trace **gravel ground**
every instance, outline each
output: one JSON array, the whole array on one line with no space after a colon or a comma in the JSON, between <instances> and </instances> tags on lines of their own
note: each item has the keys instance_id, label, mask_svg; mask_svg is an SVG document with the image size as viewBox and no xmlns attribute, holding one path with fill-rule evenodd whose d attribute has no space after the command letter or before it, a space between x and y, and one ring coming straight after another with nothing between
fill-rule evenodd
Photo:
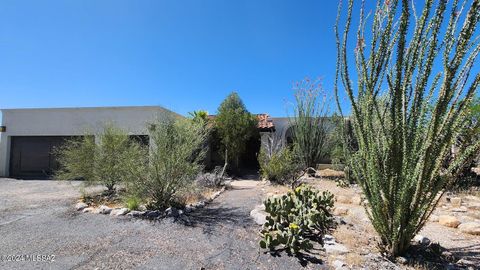
<instances>
[{"instance_id":1,"label":"gravel ground","mask_svg":"<svg viewBox=\"0 0 480 270\"><path fill-rule=\"evenodd\" d=\"M10 262L0 261L0 269L317 269L328 268L324 265L299 262L297 258L287 256L275 257L263 253L258 247L258 226L254 225L249 216L250 209L261 202L261 191L254 181L235 181L234 188L225 192L207 207L189 215L193 226L186 226L168 219L157 222L119 218L95 214L78 213L72 208L79 195L77 182L39 181L29 181L6 179L0 179L0 233L1 237L0 256L13 255L55 255L55 262Z\"/></svg>"}]
</instances>

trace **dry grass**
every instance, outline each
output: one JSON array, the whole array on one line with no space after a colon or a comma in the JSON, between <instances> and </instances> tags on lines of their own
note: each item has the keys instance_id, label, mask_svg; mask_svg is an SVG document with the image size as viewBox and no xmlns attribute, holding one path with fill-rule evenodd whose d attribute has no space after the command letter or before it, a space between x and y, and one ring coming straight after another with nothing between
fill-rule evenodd
<instances>
[{"instance_id":1,"label":"dry grass","mask_svg":"<svg viewBox=\"0 0 480 270\"><path fill-rule=\"evenodd\" d=\"M321 170L317 171L316 176L320 176L319 177L332 179L345 178L345 173L342 171L338 171L330 169L323 169L325 170Z\"/></svg>"},{"instance_id":2,"label":"dry grass","mask_svg":"<svg viewBox=\"0 0 480 270\"><path fill-rule=\"evenodd\" d=\"M351 267L356 267L363 266L363 265L365 261L364 257L356 253L347 253L345 257L345 263Z\"/></svg>"}]
</instances>

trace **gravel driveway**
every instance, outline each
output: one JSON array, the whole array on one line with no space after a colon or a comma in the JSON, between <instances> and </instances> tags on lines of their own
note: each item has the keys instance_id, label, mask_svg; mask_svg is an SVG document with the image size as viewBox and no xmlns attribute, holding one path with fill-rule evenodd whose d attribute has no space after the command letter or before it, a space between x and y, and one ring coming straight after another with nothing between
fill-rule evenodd
<instances>
[{"instance_id":1,"label":"gravel driveway","mask_svg":"<svg viewBox=\"0 0 480 270\"><path fill-rule=\"evenodd\" d=\"M10 262L0 261L0 269L312 269L327 268L323 265L307 263L305 268L297 258L286 256L283 252L281 257L272 257L258 249L258 226L254 225L249 216L250 210L260 203L261 191L254 181L237 181L233 189L225 192L207 207L190 214L194 226L186 226L168 219L157 222L134 220L87 213L78 213L72 208L79 195L77 182L39 181L29 181L6 179L0 179L0 256L13 255L55 255L55 262Z\"/></svg>"}]
</instances>

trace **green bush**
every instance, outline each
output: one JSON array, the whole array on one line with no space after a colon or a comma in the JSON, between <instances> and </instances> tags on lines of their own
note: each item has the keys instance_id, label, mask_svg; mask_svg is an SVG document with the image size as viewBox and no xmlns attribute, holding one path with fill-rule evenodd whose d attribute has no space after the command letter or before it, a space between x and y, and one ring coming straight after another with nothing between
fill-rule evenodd
<instances>
[{"instance_id":1,"label":"green bush","mask_svg":"<svg viewBox=\"0 0 480 270\"><path fill-rule=\"evenodd\" d=\"M204 157L205 153L205 142L208 132L204 124L186 119L176 119L165 117L151 125L150 135L152 143L150 151L148 162L142 162L143 167L137 170L138 175L129 181L127 187L129 193L137 195L146 202L148 208L157 209L165 209L171 206L178 191L185 189L190 187L198 174L202 171L202 165L200 164Z\"/></svg>"},{"instance_id":2,"label":"green bush","mask_svg":"<svg viewBox=\"0 0 480 270\"><path fill-rule=\"evenodd\" d=\"M262 232L263 238L260 242L260 247L266 249L273 251L279 247L283 248L290 253L297 254L302 251L310 251L313 247L311 239L323 245L323 235L328 231L332 224L332 220L330 212L334 204L333 195L326 191L321 194L317 191L308 186L303 185L294 189L294 191L280 197L269 198L264 202L265 210L269 215L266 222L263 226Z\"/></svg>"},{"instance_id":3,"label":"green bush","mask_svg":"<svg viewBox=\"0 0 480 270\"><path fill-rule=\"evenodd\" d=\"M129 135L124 131L112 125L106 125L100 133L94 136L90 135L86 135L81 138L75 138L68 141L61 147L55 149L60 165L60 167L56 174L56 179L84 179L86 184L101 184L108 188L109 192L113 191L117 183L123 182L135 175L134 171L138 168L138 164L146 155L139 144L130 139Z\"/></svg>"},{"instance_id":4,"label":"green bush","mask_svg":"<svg viewBox=\"0 0 480 270\"><path fill-rule=\"evenodd\" d=\"M292 180L293 175L299 168L298 164L295 159L294 152L288 148L283 148L275 152L268 155L267 151L262 147L260 152L259 157L260 170L262 177L269 180L280 184L284 184Z\"/></svg>"},{"instance_id":5,"label":"green bush","mask_svg":"<svg viewBox=\"0 0 480 270\"><path fill-rule=\"evenodd\" d=\"M139 198L135 196L128 196L125 200L126 207L131 211L134 210L138 210L140 205L140 198Z\"/></svg>"}]
</instances>

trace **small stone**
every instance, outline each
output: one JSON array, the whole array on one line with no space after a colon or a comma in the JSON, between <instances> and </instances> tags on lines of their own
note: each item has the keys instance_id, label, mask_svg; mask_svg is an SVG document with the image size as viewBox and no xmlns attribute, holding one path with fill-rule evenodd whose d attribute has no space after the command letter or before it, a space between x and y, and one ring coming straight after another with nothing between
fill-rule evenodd
<instances>
[{"instance_id":1,"label":"small stone","mask_svg":"<svg viewBox=\"0 0 480 270\"><path fill-rule=\"evenodd\" d=\"M132 217L140 217L144 215L146 213L143 211L132 211L130 212L125 215Z\"/></svg>"},{"instance_id":2,"label":"small stone","mask_svg":"<svg viewBox=\"0 0 480 270\"><path fill-rule=\"evenodd\" d=\"M431 215L429 219L431 222L438 222L439 221L439 217L436 215Z\"/></svg>"},{"instance_id":3,"label":"small stone","mask_svg":"<svg viewBox=\"0 0 480 270\"><path fill-rule=\"evenodd\" d=\"M396 257L396 262L400 264L404 265L408 263L408 260L404 257L398 256L400 257Z\"/></svg>"},{"instance_id":4,"label":"small stone","mask_svg":"<svg viewBox=\"0 0 480 270\"><path fill-rule=\"evenodd\" d=\"M424 236L420 235L416 235L414 238L414 241L422 245L426 245L427 246L431 243L430 239Z\"/></svg>"},{"instance_id":5,"label":"small stone","mask_svg":"<svg viewBox=\"0 0 480 270\"><path fill-rule=\"evenodd\" d=\"M139 211L147 211L147 207L146 206L142 204L142 206L141 204L138 208Z\"/></svg>"},{"instance_id":6,"label":"small stone","mask_svg":"<svg viewBox=\"0 0 480 270\"><path fill-rule=\"evenodd\" d=\"M110 213L112 210L113 209L105 205L101 205L98 209L98 212L101 214L110 214Z\"/></svg>"},{"instance_id":7,"label":"small stone","mask_svg":"<svg viewBox=\"0 0 480 270\"><path fill-rule=\"evenodd\" d=\"M80 211L88 207L88 205L86 203L80 202L75 205L75 209L78 211Z\"/></svg>"},{"instance_id":8,"label":"small stone","mask_svg":"<svg viewBox=\"0 0 480 270\"><path fill-rule=\"evenodd\" d=\"M180 213L178 209L174 207L171 207L167 208L164 212L167 217L171 217L178 218L180 215ZM183 211L182 212L183 214Z\"/></svg>"},{"instance_id":9,"label":"small stone","mask_svg":"<svg viewBox=\"0 0 480 270\"><path fill-rule=\"evenodd\" d=\"M155 211L146 211L144 215L145 216L150 219L154 219L159 217L160 215L161 217L161 212L157 210L153 210Z\"/></svg>"},{"instance_id":10,"label":"small stone","mask_svg":"<svg viewBox=\"0 0 480 270\"><path fill-rule=\"evenodd\" d=\"M351 200L352 204L357 205L361 205L363 200L362 199L360 196L353 196Z\"/></svg>"},{"instance_id":11,"label":"small stone","mask_svg":"<svg viewBox=\"0 0 480 270\"><path fill-rule=\"evenodd\" d=\"M94 211L95 209L92 207L89 207L85 208L81 211L84 213L89 213Z\"/></svg>"},{"instance_id":12,"label":"small stone","mask_svg":"<svg viewBox=\"0 0 480 270\"><path fill-rule=\"evenodd\" d=\"M113 209L110 213L111 216L122 216L128 213L129 211L129 209L127 208L115 208L117 209Z\"/></svg>"},{"instance_id":13,"label":"small stone","mask_svg":"<svg viewBox=\"0 0 480 270\"><path fill-rule=\"evenodd\" d=\"M479 211L480 209L480 203L471 203L466 207L469 207L467 208L471 210L475 210Z\"/></svg>"},{"instance_id":14,"label":"small stone","mask_svg":"<svg viewBox=\"0 0 480 270\"><path fill-rule=\"evenodd\" d=\"M203 201L202 201L195 203L193 206L196 208L203 208L205 206L205 202Z\"/></svg>"},{"instance_id":15,"label":"small stone","mask_svg":"<svg viewBox=\"0 0 480 270\"><path fill-rule=\"evenodd\" d=\"M457 261L457 265L458 264L466 266L476 266L476 263L472 261L465 259L461 259Z\"/></svg>"},{"instance_id":16,"label":"small stone","mask_svg":"<svg viewBox=\"0 0 480 270\"><path fill-rule=\"evenodd\" d=\"M349 197L341 195L339 195L335 197L336 201L339 203L349 204L351 203L351 199Z\"/></svg>"},{"instance_id":17,"label":"small stone","mask_svg":"<svg viewBox=\"0 0 480 270\"><path fill-rule=\"evenodd\" d=\"M462 203L462 199L459 197L452 197L454 198L450 198L450 203L453 205L451 206L460 207Z\"/></svg>"},{"instance_id":18,"label":"small stone","mask_svg":"<svg viewBox=\"0 0 480 270\"><path fill-rule=\"evenodd\" d=\"M325 243L324 248L326 253L335 254L339 255L348 253L349 251L349 249L345 246L334 241L327 243Z\"/></svg>"},{"instance_id":19,"label":"small stone","mask_svg":"<svg viewBox=\"0 0 480 270\"><path fill-rule=\"evenodd\" d=\"M189 205L185 207L184 211L185 213L189 213L193 211L193 207Z\"/></svg>"},{"instance_id":20,"label":"small stone","mask_svg":"<svg viewBox=\"0 0 480 270\"><path fill-rule=\"evenodd\" d=\"M333 212L334 215L340 216L347 215L349 210L348 208L342 207L335 207L335 208Z\"/></svg>"},{"instance_id":21,"label":"small stone","mask_svg":"<svg viewBox=\"0 0 480 270\"><path fill-rule=\"evenodd\" d=\"M468 223L463 223L458 226L458 228L461 232L473 235L480 235L480 223L474 222L466 222Z\"/></svg>"},{"instance_id":22,"label":"small stone","mask_svg":"<svg viewBox=\"0 0 480 270\"><path fill-rule=\"evenodd\" d=\"M250 217L254 220L256 224L261 225L265 224L266 220L267 214L264 210L264 206L262 205L257 205L250 213Z\"/></svg>"},{"instance_id":23,"label":"small stone","mask_svg":"<svg viewBox=\"0 0 480 270\"><path fill-rule=\"evenodd\" d=\"M442 215L443 216L439 216L439 223L444 226L453 228L457 228L460 224L461 223L456 217L452 216Z\"/></svg>"},{"instance_id":24,"label":"small stone","mask_svg":"<svg viewBox=\"0 0 480 270\"><path fill-rule=\"evenodd\" d=\"M333 267L336 269L340 269L344 266L346 266L346 263L342 261L338 260L335 260L333 263Z\"/></svg>"}]
</instances>

